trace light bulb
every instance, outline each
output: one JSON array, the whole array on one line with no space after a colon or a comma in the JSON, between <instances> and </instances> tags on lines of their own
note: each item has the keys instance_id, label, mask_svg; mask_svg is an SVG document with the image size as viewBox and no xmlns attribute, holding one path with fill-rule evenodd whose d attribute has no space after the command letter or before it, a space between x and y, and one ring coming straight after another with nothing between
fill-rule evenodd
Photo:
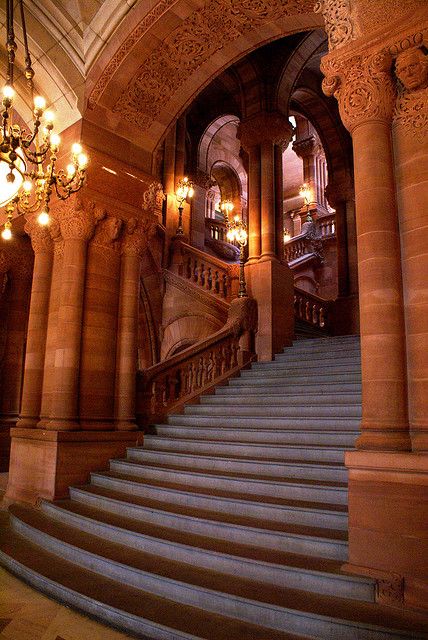
<instances>
[{"instance_id":1,"label":"light bulb","mask_svg":"<svg viewBox=\"0 0 428 640\"><path fill-rule=\"evenodd\" d=\"M44 114L44 118L47 123L51 123L53 122L55 118L55 114L51 111L46 111Z\"/></svg>"},{"instance_id":2,"label":"light bulb","mask_svg":"<svg viewBox=\"0 0 428 640\"><path fill-rule=\"evenodd\" d=\"M33 186L31 181L29 180L25 180L23 183L22 187L24 191L28 193L29 192L32 190L32 186Z\"/></svg>"},{"instance_id":3,"label":"light bulb","mask_svg":"<svg viewBox=\"0 0 428 640\"><path fill-rule=\"evenodd\" d=\"M4 98L11 100L12 100L15 94L15 92L13 88L9 85L5 85L2 90Z\"/></svg>"},{"instance_id":4,"label":"light bulb","mask_svg":"<svg viewBox=\"0 0 428 640\"><path fill-rule=\"evenodd\" d=\"M77 159L78 164L81 169L87 166L88 160L87 156L83 153L79 153L81 154L78 154Z\"/></svg>"},{"instance_id":5,"label":"light bulb","mask_svg":"<svg viewBox=\"0 0 428 640\"><path fill-rule=\"evenodd\" d=\"M188 193L188 197L191 198L193 197L194 193L194 188L192 187L190 187Z\"/></svg>"},{"instance_id":6,"label":"light bulb","mask_svg":"<svg viewBox=\"0 0 428 640\"><path fill-rule=\"evenodd\" d=\"M70 163L69 165L68 163L66 170L67 170L67 174L70 178L71 177L76 173L76 169L75 165Z\"/></svg>"},{"instance_id":7,"label":"light bulb","mask_svg":"<svg viewBox=\"0 0 428 640\"><path fill-rule=\"evenodd\" d=\"M71 148L71 150L74 155L78 155L82 153L82 146L79 144L81 143L74 143Z\"/></svg>"},{"instance_id":8,"label":"light bulb","mask_svg":"<svg viewBox=\"0 0 428 640\"><path fill-rule=\"evenodd\" d=\"M59 147L60 143L61 140L59 135L55 133L52 133L50 137L50 143L52 147Z\"/></svg>"},{"instance_id":9,"label":"light bulb","mask_svg":"<svg viewBox=\"0 0 428 640\"><path fill-rule=\"evenodd\" d=\"M38 223L43 226L47 225L50 221L50 217L48 213L46 211L42 211L39 215L37 219Z\"/></svg>"},{"instance_id":10,"label":"light bulb","mask_svg":"<svg viewBox=\"0 0 428 640\"><path fill-rule=\"evenodd\" d=\"M39 111L43 111L45 109L46 105L46 101L44 97L42 96L36 96L34 99L34 105L35 109Z\"/></svg>"},{"instance_id":11,"label":"light bulb","mask_svg":"<svg viewBox=\"0 0 428 640\"><path fill-rule=\"evenodd\" d=\"M5 227L2 232L1 235L4 240L10 240L12 236L12 233L10 229L11 228Z\"/></svg>"}]
</instances>

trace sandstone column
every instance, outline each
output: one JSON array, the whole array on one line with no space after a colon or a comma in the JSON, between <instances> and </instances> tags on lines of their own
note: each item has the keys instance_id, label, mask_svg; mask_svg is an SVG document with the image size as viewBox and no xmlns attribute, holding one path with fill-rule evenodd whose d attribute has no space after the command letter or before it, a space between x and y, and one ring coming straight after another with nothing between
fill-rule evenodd
<instances>
[{"instance_id":1,"label":"sandstone column","mask_svg":"<svg viewBox=\"0 0 428 640\"><path fill-rule=\"evenodd\" d=\"M30 235L35 257L34 262L32 286L28 324L25 361L20 416L16 426L23 428L32 428L36 426L40 418L46 343L53 260L53 243L48 228L39 225L35 219L27 220L25 227L26 232Z\"/></svg>"},{"instance_id":2,"label":"sandstone column","mask_svg":"<svg viewBox=\"0 0 428 640\"><path fill-rule=\"evenodd\" d=\"M406 362L399 233L393 170L393 161L390 132L394 95L394 90L390 71L391 59L385 52L377 55L361 55L353 58L354 68L340 69L327 59L323 58L323 68L326 78L323 82L324 92L337 96L343 122L353 137L360 307L362 365L362 389L363 411L360 436L356 446L363 449L406 450L410 448L407 411Z\"/></svg>"},{"instance_id":3,"label":"sandstone column","mask_svg":"<svg viewBox=\"0 0 428 640\"><path fill-rule=\"evenodd\" d=\"M50 418L46 428L61 431L74 430L79 429L78 412L79 375L83 304L86 264L87 244L93 233L95 224L93 212L85 210L84 204L80 201L71 200L64 203L58 216L62 236L64 241L63 250L61 287L59 301L56 348L55 353L55 388L53 393Z\"/></svg>"},{"instance_id":4,"label":"sandstone column","mask_svg":"<svg viewBox=\"0 0 428 640\"><path fill-rule=\"evenodd\" d=\"M134 218L128 221L122 244L119 308L118 313L118 327L116 359L115 414L116 430L137 430L135 419L136 378L138 354L138 319L141 255L146 246L149 233L148 225L143 225Z\"/></svg>"}]
</instances>

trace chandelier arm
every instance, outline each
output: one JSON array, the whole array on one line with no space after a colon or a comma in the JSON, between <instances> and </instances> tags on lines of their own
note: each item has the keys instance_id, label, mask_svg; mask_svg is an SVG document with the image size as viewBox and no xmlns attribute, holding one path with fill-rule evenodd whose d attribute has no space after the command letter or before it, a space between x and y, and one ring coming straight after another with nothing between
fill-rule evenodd
<instances>
[{"instance_id":1,"label":"chandelier arm","mask_svg":"<svg viewBox=\"0 0 428 640\"><path fill-rule=\"evenodd\" d=\"M7 39L6 46L8 53L8 67L6 84L12 87L13 84L15 53L17 47L16 44L13 23L13 0L7 0L6 11L7 9Z\"/></svg>"},{"instance_id":2,"label":"chandelier arm","mask_svg":"<svg viewBox=\"0 0 428 640\"><path fill-rule=\"evenodd\" d=\"M27 81L31 94L32 100L34 97L34 82L33 84L34 71L32 68L31 56L29 51L27 34L25 18L23 4L23 0L19 0L22 27L23 31L23 35L25 54L25 74Z\"/></svg>"}]
</instances>

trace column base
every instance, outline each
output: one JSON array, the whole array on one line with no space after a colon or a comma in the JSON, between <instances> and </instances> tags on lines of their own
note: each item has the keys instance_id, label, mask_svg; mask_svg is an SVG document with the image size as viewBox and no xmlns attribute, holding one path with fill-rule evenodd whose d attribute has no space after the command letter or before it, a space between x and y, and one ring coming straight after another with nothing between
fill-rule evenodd
<instances>
[{"instance_id":1,"label":"column base","mask_svg":"<svg viewBox=\"0 0 428 640\"><path fill-rule=\"evenodd\" d=\"M418 425L413 424L411 427L411 431L410 433L412 445L412 450L422 452L428 452L428 425L424 424Z\"/></svg>"},{"instance_id":2,"label":"column base","mask_svg":"<svg viewBox=\"0 0 428 640\"><path fill-rule=\"evenodd\" d=\"M124 456L128 446L134 446L143 435L135 432L108 431L104 432L86 431L69 432L63 431L46 431L39 429L22 429L16 428L11 430L11 454L8 485L5 498L8 502L21 501L34 504L41 498L52 500L67 497L69 485L80 485L88 482L91 471L107 469L110 458Z\"/></svg>"},{"instance_id":3,"label":"column base","mask_svg":"<svg viewBox=\"0 0 428 640\"><path fill-rule=\"evenodd\" d=\"M259 262L275 261L279 262L275 254L273 253L265 253L261 255L258 261Z\"/></svg>"},{"instance_id":4,"label":"column base","mask_svg":"<svg viewBox=\"0 0 428 640\"><path fill-rule=\"evenodd\" d=\"M138 425L136 424L135 420L121 420L115 422L115 429L119 431L135 431L138 429Z\"/></svg>"},{"instance_id":5,"label":"column base","mask_svg":"<svg viewBox=\"0 0 428 640\"><path fill-rule=\"evenodd\" d=\"M356 448L360 450L393 451L411 451L411 441L409 432L406 428L394 430L385 430L384 425L368 425L363 422L361 425L361 432L355 443Z\"/></svg>"},{"instance_id":6,"label":"column base","mask_svg":"<svg viewBox=\"0 0 428 640\"><path fill-rule=\"evenodd\" d=\"M377 599L384 604L424 610L428 610L428 539L425 526L428 521L428 455L396 452L353 451L345 453L345 463L349 471L349 562L343 567L344 571L377 579Z\"/></svg>"},{"instance_id":7,"label":"column base","mask_svg":"<svg viewBox=\"0 0 428 640\"><path fill-rule=\"evenodd\" d=\"M72 420L55 418L45 418L40 420L37 424L37 429L50 431L57 432L69 432L80 431L81 427L80 423L76 420Z\"/></svg>"}]
</instances>

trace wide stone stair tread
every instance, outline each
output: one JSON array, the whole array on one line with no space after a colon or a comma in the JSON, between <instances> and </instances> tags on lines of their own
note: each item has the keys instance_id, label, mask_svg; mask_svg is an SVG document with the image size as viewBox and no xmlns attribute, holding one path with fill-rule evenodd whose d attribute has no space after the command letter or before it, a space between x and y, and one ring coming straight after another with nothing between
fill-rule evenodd
<instances>
[{"instance_id":1,"label":"wide stone stair tread","mask_svg":"<svg viewBox=\"0 0 428 640\"><path fill-rule=\"evenodd\" d=\"M142 467L145 469L162 469L174 471L182 471L187 474L196 475L209 475L215 477L226 477L247 480L258 480L281 484L299 484L310 486L314 486L340 488L346 488L348 483L342 482L306 479L298 479L291 477L283 477L279 478L275 476L260 474L239 473L222 470L220 474L215 470L193 467L190 471L187 467L177 465L164 463L160 464L146 463L142 464L132 460L126 459L118 459L114 462L122 462L137 467Z\"/></svg>"},{"instance_id":2,"label":"wide stone stair tread","mask_svg":"<svg viewBox=\"0 0 428 640\"><path fill-rule=\"evenodd\" d=\"M342 563L333 559L301 555L274 549L267 549L247 544L181 531L177 529L156 525L140 520L124 517L71 500L62 500L55 503L58 508L58 518L63 511L82 516L96 522L101 522L111 526L138 534L191 547L200 548L221 554L225 554L248 560L253 560L273 565L284 565L302 569L342 575L341 569ZM299 532L303 533L305 528L301 527ZM319 535L326 530L318 530Z\"/></svg>"},{"instance_id":3,"label":"wide stone stair tread","mask_svg":"<svg viewBox=\"0 0 428 640\"><path fill-rule=\"evenodd\" d=\"M78 555L80 550L92 554L96 565L96 557L106 559L113 563L142 572L140 586L144 587L144 574L151 574L177 583L171 586L171 590L183 583L191 586L197 592L198 588L210 592L214 598L214 592L233 598L243 599L260 607L261 616L265 605L331 618L334 611L334 618L371 625L379 625L383 615L393 629L407 631L411 629L423 631L428 630L425 617L419 617L381 607L377 605L291 589L281 588L264 585L262 590L258 582L205 569L200 569L191 565L177 562L130 549L103 539L100 546L100 538L61 524L49 519L37 510L20 506L13 506L12 513L32 527L72 547Z\"/></svg>"},{"instance_id":4,"label":"wide stone stair tread","mask_svg":"<svg viewBox=\"0 0 428 640\"><path fill-rule=\"evenodd\" d=\"M300 525L250 517L251 516L192 507L184 504L178 504L134 495L91 484L77 490L89 496L98 496L117 503L117 505L126 504L154 511L164 512L178 517L193 518L202 521L241 528L244 536L245 528L282 534L303 535L318 537L326 536L332 539L336 539L338 530L312 526ZM333 513L346 515L346 510L340 505L321 505L317 504L312 507L313 511L322 510L330 511ZM340 531L340 540L347 540L347 532ZM295 508L304 510L308 508L291 505Z\"/></svg>"},{"instance_id":5,"label":"wide stone stair tread","mask_svg":"<svg viewBox=\"0 0 428 640\"><path fill-rule=\"evenodd\" d=\"M32 543L14 532L9 532L4 525L0 549L0 553L6 566L28 580L33 579L40 589L102 620L106 618L110 623L130 631L129 625L134 631L135 635L143 640L149 637L156 640L162 637L171 640L267 640L266 628L240 620L205 611L195 606L185 605L118 582L65 560ZM309 640L307 637L269 629L269 640Z\"/></svg>"},{"instance_id":6,"label":"wide stone stair tread","mask_svg":"<svg viewBox=\"0 0 428 640\"><path fill-rule=\"evenodd\" d=\"M297 450L301 449L307 451L309 447L315 452L320 451L338 451L342 452L348 450L352 450L351 446L327 444L303 444L296 442L288 442L283 444L273 443L270 441L251 441L253 442L234 440L226 441L220 438L218 440L206 438L200 439L189 437L171 438L151 433L144 437L147 442L158 442L159 438L165 441L170 439L177 443L192 443L210 446L210 444L217 445L229 445L246 447L250 448L265 447L269 447L273 455L274 449L278 451L283 451L288 449ZM283 460L280 457L276 458L272 457L271 460ZM218 429L212 428L213 433L218 432ZM254 432L260 433L261 430L254 429ZM173 427L177 425L167 425ZM270 430L275 432L275 429Z\"/></svg>"},{"instance_id":7,"label":"wide stone stair tread","mask_svg":"<svg viewBox=\"0 0 428 640\"><path fill-rule=\"evenodd\" d=\"M347 505L336 504L320 503L315 501L295 500L271 497L270 495L267 501L266 496L253 494L248 497L244 496L240 492L236 492L210 488L201 488L192 486L190 491L185 484L163 481L157 481L153 479L142 478L117 472L107 471L97 475L120 479L136 484L147 485L162 488L167 488L187 494L193 494L223 498L231 500L237 500L244 503L261 503L265 505L271 504L280 506L309 508L313 509L322 506L322 510L327 510L347 512Z\"/></svg>"}]
</instances>

